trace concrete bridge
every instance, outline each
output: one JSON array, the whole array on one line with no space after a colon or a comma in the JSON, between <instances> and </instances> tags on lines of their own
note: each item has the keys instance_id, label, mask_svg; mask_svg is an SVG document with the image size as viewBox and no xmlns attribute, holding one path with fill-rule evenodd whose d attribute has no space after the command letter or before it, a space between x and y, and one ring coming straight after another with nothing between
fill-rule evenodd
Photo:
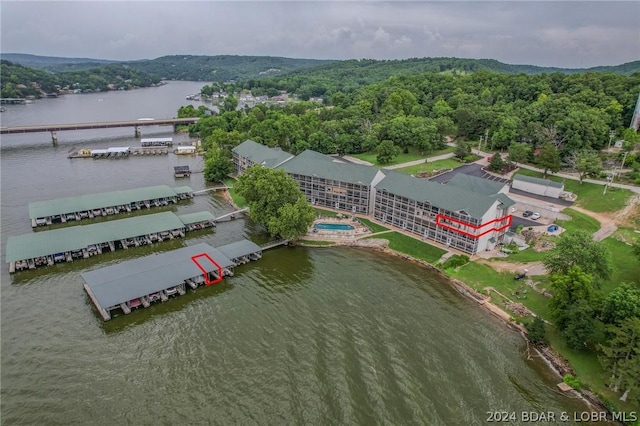
<instances>
[{"instance_id":1,"label":"concrete bridge","mask_svg":"<svg viewBox=\"0 0 640 426\"><path fill-rule=\"evenodd\" d=\"M52 137L53 144L56 145L58 140L57 135L57 131L83 130L90 129L112 128L125 127L134 127L135 137L141 137L140 127L145 126L171 125L172 126L193 124L200 118L179 118L153 119L142 119L122 121L63 124L32 125L26 126L0 127L0 135L9 134L44 132L50 132Z\"/></svg>"}]
</instances>

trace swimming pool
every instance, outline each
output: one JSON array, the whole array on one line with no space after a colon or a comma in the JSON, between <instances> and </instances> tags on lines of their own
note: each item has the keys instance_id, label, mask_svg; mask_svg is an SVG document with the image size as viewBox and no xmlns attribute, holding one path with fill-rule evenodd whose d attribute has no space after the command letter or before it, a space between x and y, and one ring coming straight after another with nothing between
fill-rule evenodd
<instances>
[{"instance_id":1,"label":"swimming pool","mask_svg":"<svg viewBox=\"0 0 640 426\"><path fill-rule=\"evenodd\" d=\"M327 230L331 230L350 231L355 229L353 225L348 224L334 223L319 223L314 226L316 229Z\"/></svg>"}]
</instances>

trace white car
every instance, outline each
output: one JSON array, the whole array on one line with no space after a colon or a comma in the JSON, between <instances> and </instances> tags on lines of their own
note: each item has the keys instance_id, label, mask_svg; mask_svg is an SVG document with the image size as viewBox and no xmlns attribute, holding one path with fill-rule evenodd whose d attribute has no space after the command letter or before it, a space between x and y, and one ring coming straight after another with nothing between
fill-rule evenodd
<instances>
[{"instance_id":1,"label":"white car","mask_svg":"<svg viewBox=\"0 0 640 426\"><path fill-rule=\"evenodd\" d=\"M536 212L531 215L530 219L535 220L539 219L541 217L540 213Z\"/></svg>"}]
</instances>

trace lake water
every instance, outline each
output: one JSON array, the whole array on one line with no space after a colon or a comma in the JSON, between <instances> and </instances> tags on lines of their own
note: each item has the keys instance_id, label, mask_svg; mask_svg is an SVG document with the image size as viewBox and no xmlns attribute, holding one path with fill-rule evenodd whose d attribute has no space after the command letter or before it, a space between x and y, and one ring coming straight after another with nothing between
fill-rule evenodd
<instances>
[{"instance_id":1,"label":"lake water","mask_svg":"<svg viewBox=\"0 0 640 426\"><path fill-rule=\"evenodd\" d=\"M585 409L581 402L559 394L555 388L557 380L539 359L528 360L523 340L456 292L440 276L414 264L365 250L345 248L280 248L266 252L261 260L238 267L234 276L217 285L103 323L83 290L80 273L130 258L203 242L218 246L248 237L259 244L269 240L260 227L245 219L222 223L213 231L202 231L179 241L123 251L49 268L9 275L5 262L1 272L2 389L2 425L55 424L75 425L108 424L394 424L462 425L487 423L488 411L520 412L525 411L579 412ZM114 160L67 159L69 150L115 146L139 146L131 128L94 131L58 132L59 146L52 146L49 133L1 137L1 250L9 236L32 232L28 215L28 202L92 193L163 184L172 186L189 185L195 190L207 187L200 172L187 179L173 179L173 165L186 164L196 171L203 169L201 157L136 157ZM187 94L196 93L204 83L173 82L161 87L122 92L64 96L9 108L1 115L3 126L173 117ZM207 210L217 215L233 210L219 195L209 194L170 208L178 214ZM143 128L144 136L172 136L175 142L189 142L189 135L168 133L168 128Z\"/></svg>"}]
</instances>

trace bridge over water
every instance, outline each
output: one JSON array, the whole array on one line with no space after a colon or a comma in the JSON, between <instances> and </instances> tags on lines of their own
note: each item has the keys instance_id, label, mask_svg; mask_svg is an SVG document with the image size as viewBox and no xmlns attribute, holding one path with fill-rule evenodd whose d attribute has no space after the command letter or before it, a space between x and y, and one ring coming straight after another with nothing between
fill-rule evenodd
<instances>
[{"instance_id":1,"label":"bridge over water","mask_svg":"<svg viewBox=\"0 0 640 426\"><path fill-rule=\"evenodd\" d=\"M200 118L168 118L166 119L143 119L119 121L82 123L68 124L52 124L23 126L3 127L0 128L0 135L7 134L32 133L41 132L50 132L52 137L53 145L58 144L57 131L64 131L94 129L127 127L134 127L135 137L141 137L140 127L147 126L155 126L170 125L175 127L178 125L186 125L195 123Z\"/></svg>"}]
</instances>

